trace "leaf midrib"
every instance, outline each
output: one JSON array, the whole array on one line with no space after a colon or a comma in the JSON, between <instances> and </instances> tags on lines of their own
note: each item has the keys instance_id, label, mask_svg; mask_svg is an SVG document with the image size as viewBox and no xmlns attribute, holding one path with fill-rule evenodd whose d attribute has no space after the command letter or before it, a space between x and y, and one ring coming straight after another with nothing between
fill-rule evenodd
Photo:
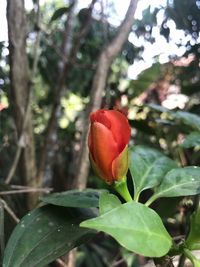
<instances>
[{"instance_id":1,"label":"leaf midrib","mask_svg":"<svg viewBox=\"0 0 200 267\"><path fill-rule=\"evenodd\" d=\"M153 233L154 235L160 237L160 239L168 240L169 241L170 239L166 237L163 237L163 235L159 235L158 233L154 232L150 232L149 230L145 232L146 231L139 230L135 230L130 228L124 227L119 226L121 227L119 227L115 226L115 229L119 229L126 230L134 232L137 232L145 234ZM114 228L110 226L106 226L102 224L98 224L97 227L99 226L100 227L111 229L112 229ZM87 227L91 227L93 226L89 226ZM101 231L104 231L102 230L98 229Z\"/></svg>"},{"instance_id":2,"label":"leaf midrib","mask_svg":"<svg viewBox=\"0 0 200 267\"><path fill-rule=\"evenodd\" d=\"M141 181L138 187L137 191L140 192L143 188L144 180L145 182L146 178L149 174L153 167L156 163L156 162L160 160L160 158L164 158L162 157L158 158L157 160L157 158L154 160L152 164L148 167L140 181ZM144 161L143 158L142 160Z\"/></svg>"}]
</instances>

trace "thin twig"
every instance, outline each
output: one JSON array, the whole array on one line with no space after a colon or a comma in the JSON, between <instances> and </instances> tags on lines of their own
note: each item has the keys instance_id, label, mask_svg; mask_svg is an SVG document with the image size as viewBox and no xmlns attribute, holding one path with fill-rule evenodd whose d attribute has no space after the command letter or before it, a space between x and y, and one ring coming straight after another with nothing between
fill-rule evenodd
<instances>
[{"instance_id":1,"label":"thin twig","mask_svg":"<svg viewBox=\"0 0 200 267\"><path fill-rule=\"evenodd\" d=\"M14 194L29 193L39 193L37 192L51 193L49 192L53 190L54 189L38 188L29 188L27 189L12 190L10 191L2 191L0 192L0 196Z\"/></svg>"},{"instance_id":2,"label":"thin twig","mask_svg":"<svg viewBox=\"0 0 200 267\"><path fill-rule=\"evenodd\" d=\"M0 245L1 255L5 254L4 253L5 244L4 231L4 206L1 200L0 202Z\"/></svg>"},{"instance_id":3,"label":"thin twig","mask_svg":"<svg viewBox=\"0 0 200 267\"><path fill-rule=\"evenodd\" d=\"M62 267L68 267L66 263L65 265L65 262L60 259L57 259L56 262Z\"/></svg>"},{"instance_id":4,"label":"thin twig","mask_svg":"<svg viewBox=\"0 0 200 267\"><path fill-rule=\"evenodd\" d=\"M182 254L179 259L178 266L179 267L184 267L186 258L184 254Z\"/></svg>"},{"instance_id":5,"label":"thin twig","mask_svg":"<svg viewBox=\"0 0 200 267\"><path fill-rule=\"evenodd\" d=\"M113 263L110 267L115 267L120 265L120 264L125 262L125 260L123 258Z\"/></svg>"},{"instance_id":6,"label":"thin twig","mask_svg":"<svg viewBox=\"0 0 200 267\"><path fill-rule=\"evenodd\" d=\"M13 211L4 200L0 198L0 202L1 202L4 208L7 212L13 219L16 223L19 223L20 219L17 217Z\"/></svg>"},{"instance_id":7,"label":"thin twig","mask_svg":"<svg viewBox=\"0 0 200 267\"><path fill-rule=\"evenodd\" d=\"M17 189L31 189L36 187L25 186L21 185L10 185L10 188ZM51 191L54 189L52 188L47 187L44 189ZM36 188L39 189L41 188Z\"/></svg>"}]
</instances>

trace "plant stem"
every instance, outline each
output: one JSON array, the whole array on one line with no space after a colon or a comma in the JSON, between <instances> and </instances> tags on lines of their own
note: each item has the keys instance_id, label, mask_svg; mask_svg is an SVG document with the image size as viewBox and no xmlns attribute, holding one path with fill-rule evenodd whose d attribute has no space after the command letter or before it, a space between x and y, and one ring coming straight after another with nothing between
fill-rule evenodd
<instances>
[{"instance_id":1,"label":"plant stem","mask_svg":"<svg viewBox=\"0 0 200 267\"><path fill-rule=\"evenodd\" d=\"M185 256L189 259L190 259L190 260L192 263L194 267L200 267L200 261L192 254L190 250L186 249L184 249L184 251L183 251Z\"/></svg>"},{"instance_id":2,"label":"plant stem","mask_svg":"<svg viewBox=\"0 0 200 267\"><path fill-rule=\"evenodd\" d=\"M158 197L157 195L152 195L145 204L146 206L150 206Z\"/></svg>"},{"instance_id":3,"label":"plant stem","mask_svg":"<svg viewBox=\"0 0 200 267\"><path fill-rule=\"evenodd\" d=\"M126 202L129 202L133 200L129 192L127 185L127 181L126 177L122 178L121 180L114 183L114 189L123 197Z\"/></svg>"},{"instance_id":4,"label":"plant stem","mask_svg":"<svg viewBox=\"0 0 200 267\"><path fill-rule=\"evenodd\" d=\"M140 193L141 192L136 192L134 196L134 201L138 202L139 201Z\"/></svg>"}]
</instances>

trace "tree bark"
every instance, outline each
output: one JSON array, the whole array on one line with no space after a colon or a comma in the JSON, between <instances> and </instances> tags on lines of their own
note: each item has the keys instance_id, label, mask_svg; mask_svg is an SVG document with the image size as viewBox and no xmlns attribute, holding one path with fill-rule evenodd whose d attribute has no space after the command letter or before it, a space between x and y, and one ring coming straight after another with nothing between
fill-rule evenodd
<instances>
[{"instance_id":1,"label":"tree bark","mask_svg":"<svg viewBox=\"0 0 200 267\"><path fill-rule=\"evenodd\" d=\"M125 17L122 23L119 28L117 33L115 37L103 50L100 55L97 66L95 74L93 80L90 99L89 103L87 107L85 120L83 124L84 126L84 130L82 134L82 141L81 139L82 148L77 162L77 168L78 172L75 181L75 187L79 189L84 189L86 185L87 181L88 174L89 168L89 162L87 144L87 137L89 125L89 114L93 111L100 108L102 99L102 95L105 87L108 73L110 67L113 61L121 50L124 43L127 39L134 21L134 16L137 5L138 0L131 0Z\"/></svg>"},{"instance_id":2,"label":"tree bark","mask_svg":"<svg viewBox=\"0 0 200 267\"><path fill-rule=\"evenodd\" d=\"M36 172L33 129L32 122L31 109L27 107L29 102L30 90L30 79L29 75L28 62L26 52L26 19L24 5L24 0L8 0L7 5L8 36L9 38L9 49L10 71L10 88L11 86L10 99L11 107L13 107L13 114L17 132L18 139L22 136L20 145L23 147L20 159L18 166L19 166L20 176L24 185L32 186L36 186L35 176ZM33 207L35 203L36 199L29 195L28 200L28 206ZM26 125L23 124L26 117Z\"/></svg>"}]
</instances>

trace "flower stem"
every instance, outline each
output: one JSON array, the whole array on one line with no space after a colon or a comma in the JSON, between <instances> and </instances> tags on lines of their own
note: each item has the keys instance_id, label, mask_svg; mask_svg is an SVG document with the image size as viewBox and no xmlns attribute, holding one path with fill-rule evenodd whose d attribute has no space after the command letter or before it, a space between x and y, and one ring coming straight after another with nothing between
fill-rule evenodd
<instances>
[{"instance_id":1,"label":"flower stem","mask_svg":"<svg viewBox=\"0 0 200 267\"><path fill-rule=\"evenodd\" d=\"M127 181L126 177L122 178L121 180L114 183L114 189L123 197L126 202L129 202L133 200L129 192L127 185Z\"/></svg>"},{"instance_id":2,"label":"flower stem","mask_svg":"<svg viewBox=\"0 0 200 267\"><path fill-rule=\"evenodd\" d=\"M200 267L200 261L192 254L190 250L186 249L184 249L184 252L183 250L185 256L188 258L189 258L192 263L194 267Z\"/></svg>"}]
</instances>

